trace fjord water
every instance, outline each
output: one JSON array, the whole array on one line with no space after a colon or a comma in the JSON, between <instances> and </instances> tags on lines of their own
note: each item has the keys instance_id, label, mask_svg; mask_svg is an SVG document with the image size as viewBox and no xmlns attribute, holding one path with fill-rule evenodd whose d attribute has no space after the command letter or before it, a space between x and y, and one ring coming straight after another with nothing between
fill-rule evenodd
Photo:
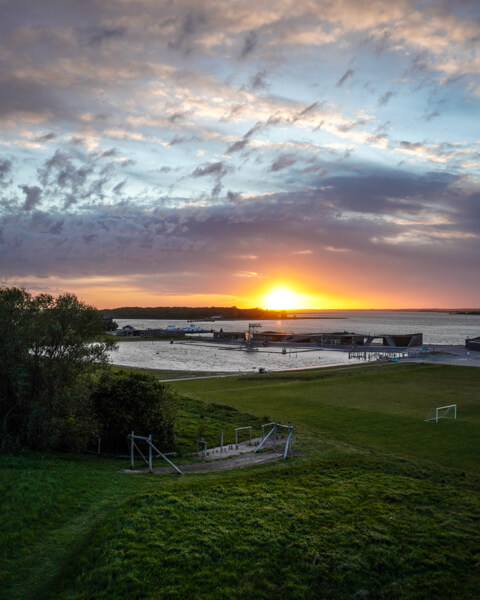
<instances>
[{"instance_id":1,"label":"fjord water","mask_svg":"<svg viewBox=\"0 0 480 600\"><path fill-rule=\"evenodd\" d=\"M233 347L177 340L173 345L162 342L136 342L120 343L117 351L110 353L112 363L128 366L173 370L232 372L251 372L260 368L275 370L352 363L345 352L313 350L304 352L289 349L284 355L279 347L260 348L258 352L248 353ZM480 315L463 315L444 312L410 311L327 311L321 312L297 313L298 319L258 321L262 326L261 331L281 331L294 333L319 332L343 332L380 335L385 334L423 333L424 344L463 345L467 337L480 336ZM144 320L140 319L126 320L118 319L119 327L129 324L139 329L154 328L165 328L169 325L185 328L187 321ZM219 321L197 323L206 330L247 331L249 321ZM320 319L300 318L308 316L321 315Z\"/></svg>"}]
</instances>

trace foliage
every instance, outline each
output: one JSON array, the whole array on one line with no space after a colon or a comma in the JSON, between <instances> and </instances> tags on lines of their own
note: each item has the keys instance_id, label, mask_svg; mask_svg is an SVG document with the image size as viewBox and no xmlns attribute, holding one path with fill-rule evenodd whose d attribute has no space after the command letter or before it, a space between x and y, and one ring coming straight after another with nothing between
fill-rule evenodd
<instances>
[{"instance_id":1,"label":"foliage","mask_svg":"<svg viewBox=\"0 0 480 600\"><path fill-rule=\"evenodd\" d=\"M76 444L88 427L89 399L87 374L106 361L106 349L113 346L113 341L94 342L103 329L102 318L95 309L86 305L69 293L54 297L46 293L34 297L25 290L17 288L0 289L0 362L2 366L2 377L0 381L0 423L2 438L0 448L10 449L24 445L37 449L57 447L65 440Z\"/></svg>"},{"instance_id":2,"label":"foliage","mask_svg":"<svg viewBox=\"0 0 480 600\"><path fill-rule=\"evenodd\" d=\"M116 370L103 373L96 385L91 397L94 410L99 426L103 449L111 451L125 451L127 436L133 429L138 435L147 436L151 433L155 443L162 450L171 450L175 444L174 431L176 395L168 385L159 382L157 378L151 375L130 371Z\"/></svg>"},{"instance_id":3,"label":"foliage","mask_svg":"<svg viewBox=\"0 0 480 600\"><path fill-rule=\"evenodd\" d=\"M112 331L116 331L118 328L118 324L110 317L104 316L103 319L104 326L104 330L108 332Z\"/></svg>"}]
</instances>

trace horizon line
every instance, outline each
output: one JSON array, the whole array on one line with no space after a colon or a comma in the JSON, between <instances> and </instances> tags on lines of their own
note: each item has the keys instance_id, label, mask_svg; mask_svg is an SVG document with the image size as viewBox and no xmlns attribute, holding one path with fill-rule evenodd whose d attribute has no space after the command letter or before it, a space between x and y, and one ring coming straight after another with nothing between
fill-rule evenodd
<instances>
[{"instance_id":1,"label":"horizon line","mask_svg":"<svg viewBox=\"0 0 480 600\"><path fill-rule=\"evenodd\" d=\"M234 306L173 306L121 306L113 308L98 308L97 310L102 311L128 309L154 310L163 309L217 309L234 309L243 311L254 310L261 310L267 312L283 313L306 312L325 312L348 311L429 311L433 312L440 311L480 311L480 307L426 307L394 308L390 307L372 308L302 308L280 309L272 309L257 307L241 308Z\"/></svg>"}]
</instances>

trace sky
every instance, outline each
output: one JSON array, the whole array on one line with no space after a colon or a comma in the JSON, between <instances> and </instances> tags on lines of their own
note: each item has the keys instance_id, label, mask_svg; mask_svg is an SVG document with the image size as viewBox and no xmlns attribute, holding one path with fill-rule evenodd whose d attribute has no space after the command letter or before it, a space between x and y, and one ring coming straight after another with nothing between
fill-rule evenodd
<instances>
[{"instance_id":1,"label":"sky","mask_svg":"<svg viewBox=\"0 0 480 600\"><path fill-rule=\"evenodd\" d=\"M480 306L480 5L477 0L361 0L229 0L0 0L0 286L21 286L35 293L72 292L100 309L121 306L222 306L286 308L455 308Z\"/></svg>"}]
</instances>

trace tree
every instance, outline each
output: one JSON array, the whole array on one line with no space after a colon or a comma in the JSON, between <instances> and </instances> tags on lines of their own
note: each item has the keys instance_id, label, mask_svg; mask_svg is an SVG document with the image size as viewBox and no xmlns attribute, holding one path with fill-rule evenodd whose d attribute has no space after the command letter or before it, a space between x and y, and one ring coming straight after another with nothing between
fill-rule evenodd
<instances>
[{"instance_id":1,"label":"tree","mask_svg":"<svg viewBox=\"0 0 480 600\"><path fill-rule=\"evenodd\" d=\"M109 451L126 451L127 436L133 429L137 434L147 436L151 434L160 450L167 451L172 449L175 443L174 432L176 395L170 386L162 383L153 375L121 370L119 371L103 372L92 394L93 407L99 428L99 433L102 439L102 449Z\"/></svg>"},{"instance_id":2,"label":"tree","mask_svg":"<svg viewBox=\"0 0 480 600\"><path fill-rule=\"evenodd\" d=\"M81 302L73 294L64 294L57 297L47 294L41 294L34 297L25 290L17 288L0 289L0 362L3 371L0 380L0 425L2 434L1 447L8 449L22 445L38 449L57 447L64 439L82 435L86 427L92 427L88 406L90 399L88 374L107 362L106 350L115 346L113 340L96 341L104 330L103 320L97 310Z\"/></svg>"},{"instance_id":3,"label":"tree","mask_svg":"<svg viewBox=\"0 0 480 600\"><path fill-rule=\"evenodd\" d=\"M104 330L108 332L112 331L116 331L118 328L118 324L113 319L113 318L107 315L103 315L102 319L103 319L104 326Z\"/></svg>"}]
</instances>

